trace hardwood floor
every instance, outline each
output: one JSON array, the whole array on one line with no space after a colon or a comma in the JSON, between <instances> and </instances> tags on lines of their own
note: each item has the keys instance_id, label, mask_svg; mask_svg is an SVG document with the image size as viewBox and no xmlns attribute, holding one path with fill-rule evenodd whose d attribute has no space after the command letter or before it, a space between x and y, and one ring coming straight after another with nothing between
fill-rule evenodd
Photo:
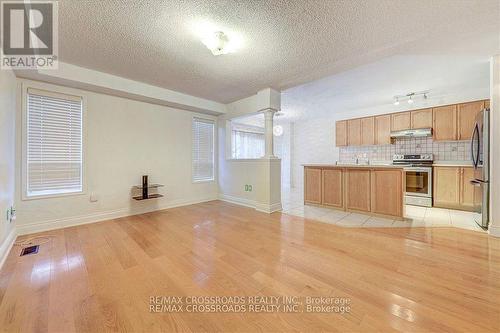
<instances>
[{"instance_id":1,"label":"hardwood floor","mask_svg":"<svg viewBox=\"0 0 500 333\"><path fill-rule=\"evenodd\" d=\"M6 332L91 332L114 331L125 332L218 331L235 332L277 331L386 332L396 331L415 332L500 332L500 240L481 233L453 228L344 228L279 213L269 215L219 201L206 203L42 233L54 236L40 247L39 254L19 257L20 247L14 247L0 273L0 330ZM315 296L348 298L351 312L345 314L327 313L151 313L150 296L204 296Z\"/></svg>"}]
</instances>

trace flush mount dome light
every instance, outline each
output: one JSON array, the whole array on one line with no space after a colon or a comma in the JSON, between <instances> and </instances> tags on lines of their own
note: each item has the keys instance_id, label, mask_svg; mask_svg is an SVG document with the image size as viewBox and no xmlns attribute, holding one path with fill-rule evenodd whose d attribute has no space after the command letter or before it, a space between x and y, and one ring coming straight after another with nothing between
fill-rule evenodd
<instances>
[{"instance_id":1,"label":"flush mount dome light","mask_svg":"<svg viewBox=\"0 0 500 333\"><path fill-rule=\"evenodd\" d=\"M281 136L283 133L283 127L280 125L275 125L273 128L273 132L274 136Z\"/></svg>"},{"instance_id":2,"label":"flush mount dome light","mask_svg":"<svg viewBox=\"0 0 500 333\"><path fill-rule=\"evenodd\" d=\"M213 55L220 55L230 53L232 50L228 47L229 43L229 37L221 31L216 31L202 39L203 44L211 51Z\"/></svg>"}]
</instances>

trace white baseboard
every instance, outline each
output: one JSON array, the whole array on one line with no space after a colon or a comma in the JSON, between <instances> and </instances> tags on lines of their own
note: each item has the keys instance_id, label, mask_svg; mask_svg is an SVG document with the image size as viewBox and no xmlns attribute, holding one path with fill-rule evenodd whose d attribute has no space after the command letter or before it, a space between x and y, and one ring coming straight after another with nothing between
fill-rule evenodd
<instances>
[{"instance_id":1,"label":"white baseboard","mask_svg":"<svg viewBox=\"0 0 500 333\"><path fill-rule=\"evenodd\" d=\"M152 208L134 209L125 208L117 210L107 211L89 214L60 219L48 220L40 222L22 225L17 224L17 234L22 235L64 228L74 226L98 222L106 220L141 214L177 207L195 204L210 201L216 200L219 198L215 195L209 197L192 200L179 200L170 202L165 205Z\"/></svg>"},{"instance_id":2,"label":"white baseboard","mask_svg":"<svg viewBox=\"0 0 500 333\"><path fill-rule=\"evenodd\" d=\"M17 236L16 232L16 228L14 227L0 246L0 269L1 269L7 258L9 253L13 246L16 238Z\"/></svg>"},{"instance_id":3,"label":"white baseboard","mask_svg":"<svg viewBox=\"0 0 500 333\"><path fill-rule=\"evenodd\" d=\"M488 228L488 234L494 237L500 237L500 226L495 226L490 224Z\"/></svg>"},{"instance_id":4,"label":"white baseboard","mask_svg":"<svg viewBox=\"0 0 500 333\"><path fill-rule=\"evenodd\" d=\"M256 202L252 200L223 194L219 194L219 200L244 206L246 207L255 208L256 206Z\"/></svg>"},{"instance_id":5,"label":"white baseboard","mask_svg":"<svg viewBox=\"0 0 500 333\"><path fill-rule=\"evenodd\" d=\"M282 210L282 206L280 201L279 203L272 204L270 205L258 203L256 204L255 209L258 211L266 213L270 213L269 214L274 212L281 211Z\"/></svg>"}]
</instances>

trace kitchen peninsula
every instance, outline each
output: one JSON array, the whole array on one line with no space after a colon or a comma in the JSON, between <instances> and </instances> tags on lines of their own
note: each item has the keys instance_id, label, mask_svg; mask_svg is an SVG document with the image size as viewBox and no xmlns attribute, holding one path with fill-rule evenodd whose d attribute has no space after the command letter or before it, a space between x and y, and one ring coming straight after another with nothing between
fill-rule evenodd
<instances>
[{"instance_id":1,"label":"kitchen peninsula","mask_svg":"<svg viewBox=\"0 0 500 333\"><path fill-rule=\"evenodd\" d=\"M304 204L308 204L324 206L351 212L356 212L404 220L404 196L405 180L403 167L395 165L338 165L316 164L305 164L304 169Z\"/></svg>"}]
</instances>

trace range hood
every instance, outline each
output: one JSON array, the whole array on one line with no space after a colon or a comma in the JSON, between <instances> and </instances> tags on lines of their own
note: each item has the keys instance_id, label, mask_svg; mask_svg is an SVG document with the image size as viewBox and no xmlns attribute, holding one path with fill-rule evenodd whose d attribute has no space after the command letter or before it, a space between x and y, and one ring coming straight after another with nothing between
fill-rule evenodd
<instances>
[{"instance_id":1,"label":"range hood","mask_svg":"<svg viewBox=\"0 0 500 333\"><path fill-rule=\"evenodd\" d=\"M427 137L432 135L432 128L423 128L419 129L415 129L398 131L393 131L390 133L390 137L393 138L401 138L422 137Z\"/></svg>"}]
</instances>

